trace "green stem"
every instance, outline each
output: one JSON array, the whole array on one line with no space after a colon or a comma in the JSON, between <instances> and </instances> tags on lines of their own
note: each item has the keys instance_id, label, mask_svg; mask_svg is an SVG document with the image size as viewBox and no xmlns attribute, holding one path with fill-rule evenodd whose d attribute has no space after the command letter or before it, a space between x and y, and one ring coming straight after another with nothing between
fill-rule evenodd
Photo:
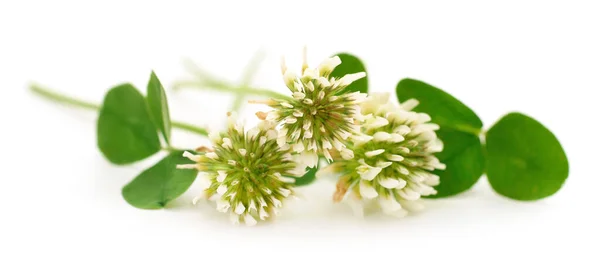
<instances>
[{"instance_id":1,"label":"green stem","mask_svg":"<svg viewBox=\"0 0 600 260\"><path fill-rule=\"evenodd\" d=\"M42 87L33 83L30 87L31 91L41 96L53 101L77 107L97 111L102 107L100 105L90 102L77 99ZM207 130L200 127L181 122L175 121L171 122L172 127L177 128L191 132L199 134L199 135L208 136Z\"/></svg>"},{"instance_id":2,"label":"green stem","mask_svg":"<svg viewBox=\"0 0 600 260\"><path fill-rule=\"evenodd\" d=\"M173 88L180 89L178 88L191 87L209 89L225 92L238 93L248 94L253 95L270 97L270 98L286 100L291 99L291 97L271 90L259 88L251 88L247 86L235 87L230 85L224 84L203 84L203 82L193 81L180 81L175 84Z\"/></svg>"},{"instance_id":3,"label":"green stem","mask_svg":"<svg viewBox=\"0 0 600 260\"><path fill-rule=\"evenodd\" d=\"M208 132L206 129L196 126L182 122L174 121L171 122L172 127L173 127L191 132L197 133L204 136L208 136Z\"/></svg>"},{"instance_id":4,"label":"green stem","mask_svg":"<svg viewBox=\"0 0 600 260\"><path fill-rule=\"evenodd\" d=\"M35 84L31 84L30 88L33 92L56 102L74 106L91 110L100 110L100 105L89 102L76 99L47 89Z\"/></svg>"}]
</instances>

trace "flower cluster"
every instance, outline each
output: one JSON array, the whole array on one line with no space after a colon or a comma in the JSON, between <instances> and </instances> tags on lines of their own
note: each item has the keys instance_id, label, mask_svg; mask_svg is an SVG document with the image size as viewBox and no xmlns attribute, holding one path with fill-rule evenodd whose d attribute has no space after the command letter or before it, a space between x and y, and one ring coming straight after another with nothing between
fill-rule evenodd
<instances>
[{"instance_id":1,"label":"flower cluster","mask_svg":"<svg viewBox=\"0 0 600 260\"><path fill-rule=\"evenodd\" d=\"M414 99L399 105L390 101L388 94L376 94L348 93L344 91L349 84L365 76L364 72L346 75L340 78L331 77L332 71L342 62L338 56L326 60L314 69L309 69L305 58L300 77L292 72L282 63L282 71L285 85L293 93L289 99L273 99L261 102L270 106L273 111L256 113L261 120L258 126L245 131L243 126L230 114L227 132L210 134L214 149L200 155L184 154L197 163L192 165L182 165L183 168L195 168L208 174L210 185L206 191L206 197L216 201L217 210L229 213L233 222L244 222L250 226L277 213L284 200L293 194L294 176L302 176L307 166L312 167L318 164L318 156L324 156L330 164L318 173L339 173L334 201L348 201L360 215L364 204L377 203L385 213L396 216L403 216L410 210L416 210L422 206L417 201L423 196L436 194L434 187L439 184L439 177L430 172L446 167L433 155L444 148L434 132L440 127L430 122L431 118L427 114L411 111L419 103Z\"/></svg>"},{"instance_id":2,"label":"flower cluster","mask_svg":"<svg viewBox=\"0 0 600 260\"><path fill-rule=\"evenodd\" d=\"M340 201L349 196L353 201L349 201L358 214L362 214L362 202L372 202L377 201L384 213L396 216L403 216L408 212L404 209L417 210L423 207L418 201L421 196L434 195L437 191L432 187L439 184L439 177L429 172L438 169L445 169L445 165L441 163L433 154L442 151L443 145L434 132L440 127L430 122L430 118L427 114L410 111L419 103L415 100L409 100L400 105L389 102L389 94L372 94L361 105L362 111L366 119L361 126L361 134L353 137L349 145L354 152L355 158L348 160L340 160L332 164L323 171L341 172L334 197L334 201Z\"/></svg>"},{"instance_id":3,"label":"flower cluster","mask_svg":"<svg viewBox=\"0 0 600 260\"><path fill-rule=\"evenodd\" d=\"M292 93L292 98L285 100L275 99L263 102L275 109L267 114L261 112L262 118L282 124L278 139L281 144L290 144L294 152L302 153L310 166L316 166L319 154L332 161L330 149L334 149L348 157L352 157L352 151L346 148L345 143L347 139L358 132L359 128L355 121L362 120L359 104L367 95L359 92L344 93L346 87L353 82L366 76L365 72L348 74L340 78L335 78L330 76L335 67L342 63L340 58L336 56L323 61L316 69L308 68L305 58L301 76L295 73L287 68L284 61L282 61L282 72L285 85Z\"/></svg>"},{"instance_id":4,"label":"flower cluster","mask_svg":"<svg viewBox=\"0 0 600 260\"><path fill-rule=\"evenodd\" d=\"M245 131L244 126L237 121L235 115L229 114L228 127L226 133L212 132L210 138L214 146L213 150L201 155L187 153L183 155L197 163L189 165L181 165L180 168L194 168L207 174L211 185L205 190L205 196L210 199L216 201L216 207L218 211L230 214L231 221L235 223L242 221L248 225L256 225L257 219L265 220L273 215L277 215L285 200L293 194L292 183L296 180L291 176L302 176L305 171L305 166L297 163L288 148L278 145L276 140L278 135L273 122L267 121L262 121L255 127Z\"/></svg>"}]
</instances>

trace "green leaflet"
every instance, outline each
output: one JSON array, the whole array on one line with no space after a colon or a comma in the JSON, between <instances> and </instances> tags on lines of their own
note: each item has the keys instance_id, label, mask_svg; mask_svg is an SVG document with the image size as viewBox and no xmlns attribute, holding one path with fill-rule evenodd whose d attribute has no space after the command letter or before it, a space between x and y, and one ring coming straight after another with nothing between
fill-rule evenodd
<instances>
[{"instance_id":1,"label":"green leaflet","mask_svg":"<svg viewBox=\"0 0 600 260\"><path fill-rule=\"evenodd\" d=\"M170 142L171 128L171 123L167 99L163 86L154 72L152 72L147 86L147 100L148 106L150 113L151 118L162 135L166 143L169 144Z\"/></svg>"},{"instance_id":2,"label":"green leaflet","mask_svg":"<svg viewBox=\"0 0 600 260\"><path fill-rule=\"evenodd\" d=\"M445 163L447 167L444 171L434 171L440 178L440 184L434 188L439 192L433 198L452 196L467 190L477 182L484 171L485 159L479 138L479 134L483 124L477 115L460 101L449 94L435 87L420 81L406 78L400 81L397 86L396 93L399 101L403 102L409 99L415 99L419 101L419 105L414 110L418 112L424 112L431 116L432 122L440 125L441 129L436 132L444 144L444 150L437 155L441 162Z\"/></svg>"},{"instance_id":3,"label":"green leaflet","mask_svg":"<svg viewBox=\"0 0 600 260\"><path fill-rule=\"evenodd\" d=\"M338 56L342 62L342 63L335 68L330 75L336 78L340 78L347 74L362 72L366 72L366 68L362 62L359 58L351 54L345 53L340 53L333 56ZM352 83L343 90L340 94L359 91L362 93L368 93L368 74L367 76Z\"/></svg>"},{"instance_id":4,"label":"green leaflet","mask_svg":"<svg viewBox=\"0 0 600 260\"><path fill-rule=\"evenodd\" d=\"M166 204L184 193L191 185L194 181L197 175L197 171L193 169L177 169L177 164L190 164L190 160L182 156L182 151L171 153L166 157L150 168L145 170L135 178L122 189L122 196L132 206L143 209L156 209L163 208Z\"/></svg>"},{"instance_id":5,"label":"green leaflet","mask_svg":"<svg viewBox=\"0 0 600 260\"><path fill-rule=\"evenodd\" d=\"M535 200L547 197L558 191L568 177L569 167L566 155L561 145L555 136L539 122L525 115L518 113L510 113L499 120L487 133L487 141L486 145L488 160L487 173L489 182L495 191L504 196L518 200Z\"/></svg>"},{"instance_id":6,"label":"green leaflet","mask_svg":"<svg viewBox=\"0 0 600 260\"><path fill-rule=\"evenodd\" d=\"M156 128L151 120L146 102L141 93L130 84L122 84L111 89L105 96L104 101L99 113L97 124L97 144L101 152L110 162L121 165L135 162L146 158L154 154L159 151L161 147Z\"/></svg>"}]
</instances>

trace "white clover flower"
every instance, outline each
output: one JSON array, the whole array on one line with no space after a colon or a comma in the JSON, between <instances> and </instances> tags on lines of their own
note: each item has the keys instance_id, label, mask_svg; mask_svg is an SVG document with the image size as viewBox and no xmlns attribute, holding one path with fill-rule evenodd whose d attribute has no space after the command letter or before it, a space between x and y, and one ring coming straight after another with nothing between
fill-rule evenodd
<instances>
[{"instance_id":1,"label":"white clover flower","mask_svg":"<svg viewBox=\"0 0 600 260\"><path fill-rule=\"evenodd\" d=\"M333 160L329 150L334 149L350 157L353 153L345 147L345 141L360 130L354 120L362 120L359 104L367 95L359 92L341 94L351 83L366 76L365 72L348 74L340 78L335 78L330 75L334 68L341 63L340 57L335 56L324 61L315 69L309 69L304 57L302 75L297 75L288 69L282 60L282 71L285 84L292 93L292 98L285 100L274 99L263 102L275 109L268 113L256 113L261 118L283 124L278 137L279 144L289 143L295 153L302 153L305 161L309 166L316 166L318 159L318 155L322 155L329 160Z\"/></svg>"},{"instance_id":2,"label":"white clover flower","mask_svg":"<svg viewBox=\"0 0 600 260\"><path fill-rule=\"evenodd\" d=\"M293 196L292 184L295 179L289 176L302 176L305 172L305 165L296 163L296 159L290 153L289 146L280 146L277 142L278 133L275 129L275 123L268 121L261 121L258 126L245 132L243 126L237 122L234 115L230 115L228 128L225 133L212 132L209 136L214 145L214 150L201 155L196 155L189 153L183 154L197 164L180 165L179 168L193 168L207 174L210 185L205 191L206 198L216 201L216 209L221 212L229 213L231 221L235 223L243 222L247 225L256 225L257 219L264 220L278 214L286 198Z\"/></svg>"},{"instance_id":3,"label":"white clover flower","mask_svg":"<svg viewBox=\"0 0 600 260\"><path fill-rule=\"evenodd\" d=\"M362 206L366 203L377 203L384 213L400 217L406 215L408 210L418 210L423 207L418 201L421 196L433 195L437 193L433 187L439 184L439 177L430 172L436 169L446 169L444 165L433 155L443 149L442 143L437 137L435 133L439 126L430 122L430 118L427 114L410 111L419 103L415 100L409 100L400 105L389 102L389 94L372 94L361 105L361 109L366 118L361 128L362 134L353 137L348 147L354 151L354 158L337 161L322 170L321 175L325 172L337 172L341 173L334 196L334 201L340 201L347 198L357 213L362 215Z\"/></svg>"}]
</instances>

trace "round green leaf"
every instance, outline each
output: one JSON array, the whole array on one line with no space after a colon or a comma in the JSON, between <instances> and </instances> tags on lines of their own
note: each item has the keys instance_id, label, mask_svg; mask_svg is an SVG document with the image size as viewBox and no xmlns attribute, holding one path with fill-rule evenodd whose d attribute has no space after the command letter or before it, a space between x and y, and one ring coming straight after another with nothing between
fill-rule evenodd
<instances>
[{"instance_id":1,"label":"round green leaf","mask_svg":"<svg viewBox=\"0 0 600 260\"><path fill-rule=\"evenodd\" d=\"M486 147L488 158L487 174L489 182L495 191L507 197L518 200L536 200L550 196L559 190L567 178L569 169L567 157L561 145L555 136L539 122L525 115L518 113L510 113L498 121L487 133L487 140Z\"/></svg>"},{"instance_id":2,"label":"round green leaf","mask_svg":"<svg viewBox=\"0 0 600 260\"><path fill-rule=\"evenodd\" d=\"M101 152L110 162L121 165L138 161L146 158L154 154L159 151L161 147L157 132L148 112L146 101L137 89L130 84L124 84L113 88L106 94L103 104L100 110L97 125L97 144Z\"/></svg>"},{"instance_id":3,"label":"round green leaf","mask_svg":"<svg viewBox=\"0 0 600 260\"><path fill-rule=\"evenodd\" d=\"M334 55L339 57L342 63L335 68L330 75L336 78L340 78L347 74L362 72L366 72L366 69L361 60L357 57L351 54L345 53L341 53ZM343 90L340 94L358 91L362 93L368 93L368 81L367 76L352 83Z\"/></svg>"},{"instance_id":4,"label":"round green leaf","mask_svg":"<svg viewBox=\"0 0 600 260\"><path fill-rule=\"evenodd\" d=\"M147 99L150 115L157 128L161 133L165 141L168 145L170 143L171 123L167 99L163 86L154 72L152 72L147 86Z\"/></svg>"},{"instance_id":5,"label":"round green leaf","mask_svg":"<svg viewBox=\"0 0 600 260\"><path fill-rule=\"evenodd\" d=\"M420 112L425 112L431 116L432 121L444 128L451 128L459 131L477 134L481 131L483 124L479 117L468 107L460 101L444 91L424 82L413 79L407 78L400 81L397 86L396 91L397 96L400 102L413 98L421 103L413 110Z\"/></svg>"},{"instance_id":6,"label":"round green leaf","mask_svg":"<svg viewBox=\"0 0 600 260\"><path fill-rule=\"evenodd\" d=\"M444 143L444 150L435 156L447 165L445 170L437 170L432 172L440 177L440 184L435 187L437 194L429 197L438 198L452 196L458 194L471 188L479 179L482 175L485 169L485 159L482 146L479 137L474 135L446 128L442 128L436 132L439 137Z\"/></svg>"},{"instance_id":7,"label":"round green leaf","mask_svg":"<svg viewBox=\"0 0 600 260\"><path fill-rule=\"evenodd\" d=\"M452 196L467 190L477 182L485 170L485 159L479 137L483 123L474 112L460 101L449 94L435 87L420 81L406 78L400 81L396 89L398 100L404 102L409 99L415 99L419 101L419 105L414 110L418 112L423 112L430 115L433 123L440 125L440 129L436 132L444 144L444 150L436 155L447 167L444 171L437 170L432 172L440 177L440 184L435 187L438 193L430 197L435 198Z\"/></svg>"},{"instance_id":8,"label":"round green leaf","mask_svg":"<svg viewBox=\"0 0 600 260\"><path fill-rule=\"evenodd\" d=\"M188 159L183 157L181 151L172 153L150 168L145 170L122 189L122 195L129 204L135 207L143 209L156 209L163 208L169 202L183 194L193 183L197 175L197 171L192 169L177 169L177 164L189 164L192 162Z\"/></svg>"}]
</instances>

